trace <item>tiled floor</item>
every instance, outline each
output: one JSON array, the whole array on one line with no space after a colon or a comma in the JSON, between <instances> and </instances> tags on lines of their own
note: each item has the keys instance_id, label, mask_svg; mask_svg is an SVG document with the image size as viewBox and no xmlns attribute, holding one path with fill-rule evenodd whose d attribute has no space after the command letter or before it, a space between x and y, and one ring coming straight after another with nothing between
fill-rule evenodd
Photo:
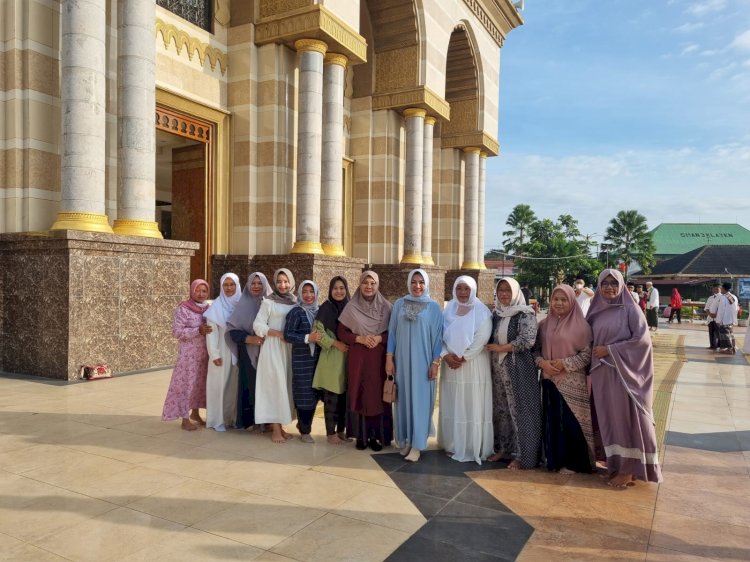
<instances>
[{"instance_id":1,"label":"tiled floor","mask_svg":"<svg viewBox=\"0 0 750 562\"><path fill-rule=\"evenodd\" d=\"M0 378L0 560L253 560L282 562L292 560L575 560L702 561L711 560L750 560L750 367L743 356L717 356L704 349L707 337L701 330L661 329L655 341L659 356L657 370L679 375L674 385L666 375L659 384L665 400L664 482L661 486L642 484L623 491L609 489L597 476L551 474L544 471L511 472L495 466L453 462L438 451L427 452L416 465L406 463L391 449L377 455L325 444L320 419L315 424L317 442L313 446L296 441L274 446L266 437L243 432L179 431L179 424L158 421L169 372L145 373L96 382L65 385L15 378Z\"/></svg>"}]
</instances>

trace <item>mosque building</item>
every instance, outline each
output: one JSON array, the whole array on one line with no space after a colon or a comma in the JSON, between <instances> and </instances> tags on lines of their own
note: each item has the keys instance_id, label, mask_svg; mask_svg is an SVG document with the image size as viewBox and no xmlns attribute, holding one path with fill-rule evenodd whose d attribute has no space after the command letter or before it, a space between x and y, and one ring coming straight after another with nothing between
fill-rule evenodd
<instances>
[{"instance_id":1,"label":"mosque building","mask_svg":"<svg viewBox=\"0 0 750 562\"><path fill-rule=\"evenodd\" d=\"M509 32L523 23L518 7L507 0L8 0L2 2L0 39L0 372L75 380L80 364L104 360L119 374L173 365L175 346L170 329L174 308L187 294L190 278L206 277L216 295L218 277L231 269L244 281L250 271L289 267L299 280L314 279L324 291L332 274L345 274L354 288L364 267L379 272L382 292L392 298L406 293L406 271L420 265L431 275L431 295L441 302L457 274L468 273L478 278L481 292L491 291L492 276L483 266L486 159L498 155L498 104L501 48Z\"/></svg>"}]
</instances>

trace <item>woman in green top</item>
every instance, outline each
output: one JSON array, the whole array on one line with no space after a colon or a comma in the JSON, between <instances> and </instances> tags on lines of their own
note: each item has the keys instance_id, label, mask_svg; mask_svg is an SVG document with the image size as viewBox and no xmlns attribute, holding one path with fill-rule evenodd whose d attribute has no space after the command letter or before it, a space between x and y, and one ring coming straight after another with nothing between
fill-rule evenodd
<instances>
[{"instance_id":1,"label":"woman in green top","mask_svg":"<svg viewBox=\"0 0 750 562\"><path fill-rule=\"evenodd\" d=\"M314 323L314 330L322 334L322 339L317 343L322 349L314 375L312 387L323 391L325 423L328 443L337 445L350 440L345 434L347 405L346 394L346 354L348 346L336 338L339 317L350 297L346 279L341 276L335 276L329 284L328 299L320 307Z\"/></svg>"}]
</instances>

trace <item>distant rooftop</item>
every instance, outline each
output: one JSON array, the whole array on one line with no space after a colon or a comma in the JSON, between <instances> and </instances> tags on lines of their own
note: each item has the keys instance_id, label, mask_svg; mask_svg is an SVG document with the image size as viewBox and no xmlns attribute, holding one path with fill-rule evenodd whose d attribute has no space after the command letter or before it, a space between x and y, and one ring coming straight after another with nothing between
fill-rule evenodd
<instances>
[{"instance_id":1,"label":"distant rooftop","mask_svg":"<svg viewBox=\"0 0 750 562\"><path fill-rule=\"evenodd\" d=\"M663 223L652 231L657 256L674 256L686 253L706 245L713 246L742 245L750 245L750 231L739 224L664 223Z\"/></svg>"},{"instance_id":2,"label":"distant rooftop","mask_svg":"<svg viewBox=\"0 0 750 562\"><path fill-rule=\"evenodd\" d=\"M743 245L731 246L707 245L657 264L649 275L644 277L670 277L674 278L683 277L745 277L750 276L750 245Z\"/></svg>"}]
</instances>

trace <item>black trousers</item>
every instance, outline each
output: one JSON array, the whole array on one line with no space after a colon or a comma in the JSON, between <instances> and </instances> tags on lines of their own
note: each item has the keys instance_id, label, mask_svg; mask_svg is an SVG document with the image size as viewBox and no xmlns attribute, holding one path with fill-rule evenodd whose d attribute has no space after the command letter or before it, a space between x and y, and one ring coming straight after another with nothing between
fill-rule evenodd
<instances>
[{"instance_id":1,"label":"black trousers","mask_svg":"<svg viewBox=\"0 0 750 562\"><path fill-rule=\"evenodd\" d=\"M715 349L719 347L719 333L718 326L715 321L711 320L708 324L708 331L710 348Z\"/></svg>"}]
</instances>

